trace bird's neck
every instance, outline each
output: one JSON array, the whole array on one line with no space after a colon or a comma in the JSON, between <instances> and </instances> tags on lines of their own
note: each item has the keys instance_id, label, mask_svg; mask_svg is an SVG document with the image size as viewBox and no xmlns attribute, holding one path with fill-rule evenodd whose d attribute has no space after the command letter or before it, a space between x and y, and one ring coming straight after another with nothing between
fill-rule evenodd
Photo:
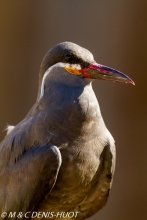
<instances>
[{"instance_id":1,"label":"bird's neck","mask_svg":"<svg viewBox=\"0 0 147 220\"><path fill-rule=\"evenodd\" d=\"M86 84L88 85L73 87L66 85L58 84L50 85L49 87L45 88L45 95L42 101L44 106L44 109L47 109L50 113L50 111L54 112L54 116L55 114L58 119L58 123L59 121L63 126L63 123L66 127L66 122L68 127L71 126L82 126L84 122L85 123L90 121L94 121L95 119L101 115L97 99L93 91L91 83Z\"/></svg>"},{"instance_id":2,"label":"bird's neck","mask_svg":"<svg viewBox=\"0 0 147 220\"><path fill-rule=\"evenodd\" d=\"M41 124L44 130L44 134L43 137L41 132L40 134L40 127L38 126L36 131L38 135L38 142L42 144L42 142L46 141L46 138L49 138L49 141L60 147L66 145L65 143L72 143L80 138L80 142L86 143L85 139L86 140L90 140L93 135L94 141L99 131L104 124L100 111L99 107L98 102L92 88L91 83L90 83L82 87L72 87L59 84L52 84L45 88L45 92L43 98L39 100L29 113L26 118L26 119L34 117L34 115L38 116L37 119L37 124Z\"/></svg>"}]
</instances>

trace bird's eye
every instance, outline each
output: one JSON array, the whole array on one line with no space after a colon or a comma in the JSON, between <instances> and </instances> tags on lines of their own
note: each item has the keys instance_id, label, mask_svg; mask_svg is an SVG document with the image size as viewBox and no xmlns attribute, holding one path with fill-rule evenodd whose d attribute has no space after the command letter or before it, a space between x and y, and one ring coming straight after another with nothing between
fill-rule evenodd
<instances>
[{"instance_id":1,"label":"bird's eye","mask_svg":"<svg viewBox=\"0 0 147 220\"><path fill-rule=\"evenodd\" d=\"M70 53L67 54L66 53L64 57L67 62L71 62L73 59L73 55Z\"/></svg>"}]
</instances>

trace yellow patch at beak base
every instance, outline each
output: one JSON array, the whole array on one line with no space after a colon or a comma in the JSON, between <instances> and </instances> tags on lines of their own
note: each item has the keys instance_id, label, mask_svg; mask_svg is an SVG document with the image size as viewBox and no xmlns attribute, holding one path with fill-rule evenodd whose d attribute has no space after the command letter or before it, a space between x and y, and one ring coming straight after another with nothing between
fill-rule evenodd
<instances>
[{"instance_id":1,"label":"yellow patch at beak base","mask_svg":"<svg viewBox=\"0 0 147 220\"><path fill-rule=\"evenodd\" d=\"M66 70L70 73L76 75L81 75L82 73L78 70L74 68L65 67Z\"/></svg>"}]
</instances>

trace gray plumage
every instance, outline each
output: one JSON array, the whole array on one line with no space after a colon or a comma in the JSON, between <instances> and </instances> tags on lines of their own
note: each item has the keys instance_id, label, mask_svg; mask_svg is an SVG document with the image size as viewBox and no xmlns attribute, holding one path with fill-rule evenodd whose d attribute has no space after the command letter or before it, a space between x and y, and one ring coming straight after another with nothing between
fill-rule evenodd
<instances>
[{"instance_id":1,"label":"gray plumage","mask_svg":"<svg viewBox=\"0 0 147 220\"><path fill-rule=\"evenodd\" d=\"M106 203L111 186L115 165L115 146L113 138L107 129L102 118L98 103L91 84L93 78L83 78L83 74L74 75L68 72L64 67L77 68L77 70L88 68L90 64L95 63L93 56L89 51L75 44L69 42L65 42L57 45L50 50L46 55L41 65L39 79L39 88L37 100L24 120L10 130L8 134L0 145L0 212L22 212L23 214L28 211L32 212L37 211L52 212L56 213L61 212L78 212L77 219L84 219L90 217L102 208Z\"/></svg>"}]
</instances>

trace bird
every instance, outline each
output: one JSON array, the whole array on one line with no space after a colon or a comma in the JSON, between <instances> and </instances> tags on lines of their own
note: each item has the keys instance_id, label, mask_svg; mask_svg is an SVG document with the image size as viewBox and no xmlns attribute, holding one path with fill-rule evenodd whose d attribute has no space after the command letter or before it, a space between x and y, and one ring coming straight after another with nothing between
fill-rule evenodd
<instances>
[{"instance_id":1,"label":"bird","mask_svg":"<svg viewBox=\"0 0 147 220\"><path fill-rule=\"evenodd\" d=\"M35 218L32 214L36 213L40 213L39 218L36 214L36 219L45 218L44 214L52 215L52 219L61 219L61 217L67 219L75 219L75 213L78 220L86 219L93 215L103 208L107 202L113 179L115 168L116 152L114 139L108 130L103 120L98 102L92 87L93 80L104 80L116 82L128 83L134 85L134 82L126 75L116 70L100 64L95 61L92 53L88 50L72 42L62 42L52 47L44 57L39 70L39 82L37 100L23 120L14 126L8 126L8 133L0 144L0 207L1 219L13 218L28 219ZM5 212L5 216L1 215ZM21 217L17 215L21 213Z\"/></svg>"}]
</instances>

